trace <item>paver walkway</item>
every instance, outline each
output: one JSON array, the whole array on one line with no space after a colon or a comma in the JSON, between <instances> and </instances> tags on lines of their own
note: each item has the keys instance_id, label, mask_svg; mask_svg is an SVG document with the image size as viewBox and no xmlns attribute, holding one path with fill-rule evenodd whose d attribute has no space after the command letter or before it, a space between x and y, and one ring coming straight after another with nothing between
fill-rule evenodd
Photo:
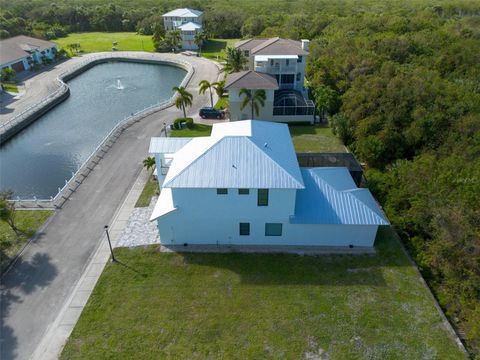
<instances>
[{"instance_id":1,"label":"paver walkway","mask_svg":"<svg viewBox=\"0 0 480 360\"><path fill-rule=\"evenodd\" d=\"M28 245L15 265L1 278L1 297L0 356L1 360L18 359L29 359L47 332L53 325L96 251L104 239L103 225L112 223L118 208L123 202L142 169L142 161L147 155L150 136L161 136L164 123L169 124L177 117L181 116L181 111L171 107L143 119L126 130L63 207L53 218L44 231L36 240ZM209 94L198 96L198 84L200 80L218 81L218 67L213 63L205 59L177 55L192 63L197 70L186 89L194 94L193 105L188 111L188 115L196 114L199 108L210 102ZM123 229L129 217L115 221L118 229ZM120 232L112 232L112 237L118 236ZM68 66L68 62L60 65Z\"/></svg>"}]
</instances>

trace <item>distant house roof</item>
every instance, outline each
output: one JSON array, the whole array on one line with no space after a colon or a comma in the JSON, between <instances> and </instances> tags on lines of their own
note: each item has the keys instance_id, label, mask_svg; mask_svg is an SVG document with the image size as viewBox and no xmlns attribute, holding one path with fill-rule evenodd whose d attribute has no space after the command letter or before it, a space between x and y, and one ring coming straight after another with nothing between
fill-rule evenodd
<instances>
[{"instance_id":1,"label":"distant house roof","mask_svg":"<svg viewBox=\"0 0 480 360\"><path fill-rule=\"evenodd\" d=\"M152 137L150 143L149 152L150 154L161 153L175 153L193 139L191 138L175 138L169 137L171 138L161 137Z\"/></svg>"},{"instance_id":2,"label":"distant house roof","mask_svg":"<svg viewBox=\"0 0 480 360\"><path fill-rule=\"evenodd\" d=\"M277 90L279 87L276 78L271 75L250 70L229 74L227 77L225 88L228 89L239 89L243 88L252 89L270 89Z\"/></svg>"},{"instance_id":3,"label":"distant house roof","mask_svg":"<svg viewBox=\"0 0 480 360\"><path fill-rule=\"evenodd\" d=\"M288 39L284 39L277 37L267 39L253 39L242 41L236 44L235 47L244 50L249 50L252 55L308 55L308 52L302 48L302 43L299 41Z\"/></svg>"},{"instance_id":4,"label":"distant house roof","mask_svg":"<svg viewBox=\"0 0 480 360\"><path fill-rule=\"evenodd\" d=\"M164 17L198 17L202 15L203 13L202 11L186 8L179 8L181 9L176 9L162 15Z\"/></svg>"},{"instance_id":5,"label":"distant house roof","mask_svg":"<svg viewBox=\"0 0 480 360\"><path fill-rule=\"evenodd\" d=\"M388 221L368 189L358 188L353 181L347 168L341 167L330 168L325 166L324 168L302 168L301 172L303 177L305 188L301 190L297 191L295 210L295 215L290 221L295 224L340 224L363 225L389 225Z\"/></svg>"},{"instance_id":6,"label":"distant house roof","mask_svg":"<svg viewBox=\"0 0 480 360\"><path fill-rule=\"evenodd\" d=\"M42 51L49 48L55 47L57 45L53 42L22 35L17 36L2 40L0 40L0 65L6 64L26 57L30 56L32 52L37 51Z\"/></svg>"},{"instance_id":7,"label":"distant house roof","mask_svg":"<svg viewBox=\"0 0 480 360\"><path fill-rule=\"evenodd\" d=\"M211 136L192 139L176 153L163 184L163 188L268 188L272 189L287 188L302 189L304 185L287 125L261 121L246 120L237 122L214 124Z\"/></svg>"},{"instance_id":8,"label":"distant house roof","mask_svg":"<svg viewBox=\"0 0 480 360\"><path fill-rule=\"evenodd\" d=\"M183 24L179 26L178 25L178 29L182 30L183 31L194 31L198 29L200 29L203 27L200 25L192 22L188 22L188 23Z\"/></svg>"}]
</instances>

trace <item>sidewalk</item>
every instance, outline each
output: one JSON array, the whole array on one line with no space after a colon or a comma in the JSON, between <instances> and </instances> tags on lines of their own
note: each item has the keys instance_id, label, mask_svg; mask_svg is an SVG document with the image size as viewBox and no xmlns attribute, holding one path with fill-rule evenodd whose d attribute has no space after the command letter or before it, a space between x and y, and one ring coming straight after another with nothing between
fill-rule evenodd
<instances>
[{"instance_id":1,"label":"sidewalk","mask_svg":"<svg viewBox=\"0 0 480 360\"><path fill-rule=\"evenodd\" d=\"M106 236L106 234L102 240L69 298L50 328L47 331L39 345L33 354L31 359L38 360L50 360L58 359L65 344L81 314L106 264L110 259L110 252ZM114 248L126 224L138 198L140 195L149 176L148 172L143 168L138 177L122 205L115 216L113 222L109 228L109 233Z\"/></svg>"}]
</instances>

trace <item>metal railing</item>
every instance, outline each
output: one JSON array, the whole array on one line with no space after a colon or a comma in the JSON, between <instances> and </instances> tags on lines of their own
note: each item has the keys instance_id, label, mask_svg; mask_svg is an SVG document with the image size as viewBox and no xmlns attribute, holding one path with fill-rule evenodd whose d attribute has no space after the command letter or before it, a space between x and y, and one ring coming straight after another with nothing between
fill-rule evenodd
<instances>
[{"instance_id":1,"label":"metal railing","mask_svg":"<svg viewBox=\"0 0 480 360\"><path fill-rule=\"evenodd\" d=\"M103 158L103 155L108 151L103 148L110 148L123 131L132 124L149 115L172 105L178 94L176 91L169 99L149 106L132 114L116 124L111 130L100 142L87 159L83 163L76 172L72 172L72 176L69 180L65 180L65 184L62 188L58 188L58 193L49 199L37 199L35 196L31 199L22 199L18 197L12 200L19 203L32 203L38 205L43 205L58 206L62 199L69 198L64 193L69 190L74 192L86 177L83 173L92 171L94 166ZM64 83L63 79L67 76L90 64L99 60L124 60L133 59L163 63L174 65L180 65L188 72L179 86L186 87L195 71L192 65L188 62L179 59L167 58L159 58L154 54L147 55L147 54L138 55L128 54L118 54L112 53L93 56L81 63L76 65L59 75L56 80L68 89L68 86ZM30 108L37 107L37 111L47 104L49 99L54 96L54 92L40 102ZM81 180L76 178L83 176ZM110 145L107 144L112 141Z\"/></svg>"},{"instance_id":2,"label":"metal railing","mask_svg":"<svg viewBox=\"0 0 480 360\"><path fill-rule=\"evenodd\" d=\"M309 115L313 116L314 114L315 107L313 106L274 106L273 111L273 115L278 116L294 116Z\"/></svg>"}]
</instances>

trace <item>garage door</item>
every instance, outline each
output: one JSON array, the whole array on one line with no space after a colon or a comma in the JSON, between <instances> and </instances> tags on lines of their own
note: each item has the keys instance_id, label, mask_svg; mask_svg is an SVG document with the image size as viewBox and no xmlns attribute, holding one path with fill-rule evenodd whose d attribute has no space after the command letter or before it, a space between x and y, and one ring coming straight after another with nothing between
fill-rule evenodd
<instances>
[{"instance_id":1,"label":"garage door","mask_svg":"<svg viewBox=\"0 0 480 360\"><path fill-rule=\"evenodd\" d=\"M24 65L22 61L15 63L11 65L12 69L17 73L24 71L25 69Z\"/></svg>"}]
</instances>

